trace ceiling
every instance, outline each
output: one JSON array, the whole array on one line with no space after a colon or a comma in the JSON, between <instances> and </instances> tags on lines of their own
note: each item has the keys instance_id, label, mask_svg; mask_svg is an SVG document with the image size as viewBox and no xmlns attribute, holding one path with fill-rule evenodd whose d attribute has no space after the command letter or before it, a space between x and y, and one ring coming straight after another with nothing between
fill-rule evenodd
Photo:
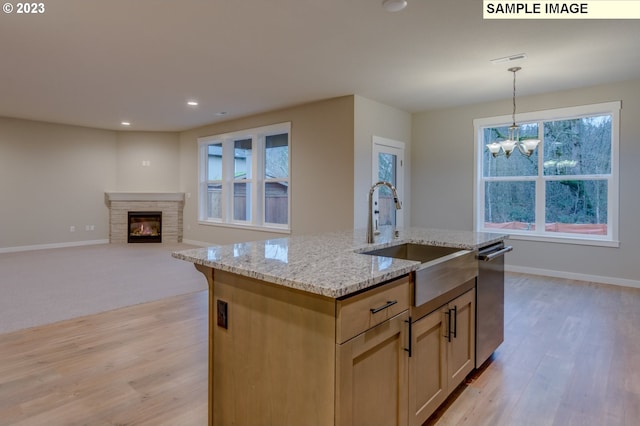
<instances>
[{"instance_id":1,"label":"ceiling","mask_svg":"<svg viewBox=\"0 0 640 426\"><path fill-rule=\"evenodd\" d=\"M518 95L527 95L640 78L640 20L483 20L481 0L411 0L404 11L387 13L379 0L69 0L45 2L46 12L37 16L0 13L0 116L13 117L107 129L122 129L121 120L131 121L130 130L180 131L201 125L326 98L355 94L410 112L415 112L511 98L512 76L505 70L514 64L524 68L518 74ZM525 52L527 60L495 65L489 60ZM199 107L187 107L188 99L199 100Z\"/></svg>"}]
</instances>

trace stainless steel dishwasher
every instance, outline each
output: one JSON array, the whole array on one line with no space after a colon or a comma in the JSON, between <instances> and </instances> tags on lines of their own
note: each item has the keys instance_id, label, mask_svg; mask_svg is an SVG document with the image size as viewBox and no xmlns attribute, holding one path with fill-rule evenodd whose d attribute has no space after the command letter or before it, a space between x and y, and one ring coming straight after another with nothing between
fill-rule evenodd
<instances>
[{"instance_id":1,"label":"stainless steel dishwasher","mask_svg":"<svg viewBox=\"0 0 640 426\"><path fill-rule=\"evenodd\" d=\"M512 246L505 246L502 241L479 249L478 254L478 273L476 285L476 352L475 367L478 368L485 362L504 340L504 254L512 250Z\"/></svg>"}]
</instances>

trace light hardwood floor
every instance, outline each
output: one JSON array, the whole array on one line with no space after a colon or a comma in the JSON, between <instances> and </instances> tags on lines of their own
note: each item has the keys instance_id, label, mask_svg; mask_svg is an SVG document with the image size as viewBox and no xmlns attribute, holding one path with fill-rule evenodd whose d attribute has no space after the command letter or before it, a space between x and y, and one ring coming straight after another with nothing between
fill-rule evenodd
<instances>
[{"instance_id":1,"label":"light hardwood floor","mask_svg":"<svg viewBox=\"0 0 640 426\"><path fill-rule=\"evenodd\" d=\"M192 426L205 425L207 420L207 292L203 291L31 329L0 335L0 425L159 425ZM564 425L640 425L640 290L508 273L506 288L505 341L481 371L473 373L426 425Z\"/></svg>"},{"instance_id":2,"label":"light hardwood floor","mask_svg":"<svg viewBox=\"0 0 640 426\"><path fill-rule=\"evenodd\" d=\"M515 274L508 274L505 290L505 341L480 372L471 375L465 384L457 390L456 395L429 420L427 425L512 425L595 426L640 425L640 290L606 285Z\"/></svg>"},{"instance_id":3,"label":"light hardwood floor","mask_svg":"<svg viewBox=\"0 0 640 426\"><path fill-rule=\"evenodd\" d=\"M208 291L202 291L20 331L0 335L0 425L56 426L61 425L169 425L174 426L207 425L207 379Z\"/></svg>"}]
</instances>

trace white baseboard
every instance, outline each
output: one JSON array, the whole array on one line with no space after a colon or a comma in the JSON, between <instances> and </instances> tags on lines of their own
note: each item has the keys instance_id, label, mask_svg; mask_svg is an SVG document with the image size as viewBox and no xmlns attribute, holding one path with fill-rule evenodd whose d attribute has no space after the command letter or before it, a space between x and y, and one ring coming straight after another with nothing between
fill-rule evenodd
<instances>
[{"instance_id":1,"label":"white baseboard","mask_svg":"<svg viewBox=\"0 0 640 426\"><path fill-rule=\"evenodd\" d=\"M505 271L510 272L523 273L527 274L545 276L559 278L576 280L627 287L640 288L640 281L622 278L601 276L561 271L543 269L510 265L505 265Z\"/></svg>"},{"instance_id":2,"label":"white baseboard","mask_svg":"<svg viewBox=\"0 0 640 426\"><path fill-rule=\"evenodd\" d=\"M208 242L196 241L198 240L183 239L182 243L198 246L203 247L216 246L216 244L213 244Z\"/></svg>"},{"instance_id":3,"label":"white baseboard","mask_svg":"<svg viewBox=\"0 0 640 426\"><path fill-rule=\"evenodd\" d=\"M37 250L59 248L82 246L90 245L105 244L109 243L109 239L102 239L100 240L92 240L72 242L58 243L44 244L25 246L18 246L12 247L0 248L0 253L4 253L17 252Z\"/></svg>"}]
</instances>

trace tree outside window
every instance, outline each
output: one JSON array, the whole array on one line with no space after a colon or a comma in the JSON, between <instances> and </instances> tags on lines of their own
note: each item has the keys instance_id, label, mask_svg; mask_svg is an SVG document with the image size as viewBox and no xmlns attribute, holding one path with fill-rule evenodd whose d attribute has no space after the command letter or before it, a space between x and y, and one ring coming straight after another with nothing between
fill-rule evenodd
<instances>
[{"instance_id":1,"label":"tree outside window","mask_svg":"<svg viewBox=\"0 0 640 426\"><path fill-rule=\"evenodd\" d=\"M506 133L507 125L490 125L491 119L475 120L478 134L478 194L477 229L485 231L501 231L517 235L545 237L562 237L601 240L615 240L614 230L617 207L617 130L619 103L614 103L532 113L540 118L521 123L521 139L531 138L542 139L538 148L529 158L514 152L508 159L504 156L493 157L486 148L486 144L500 139ZM564 111L570 116L561 117Z\"/></svg>"}]
</instances>

